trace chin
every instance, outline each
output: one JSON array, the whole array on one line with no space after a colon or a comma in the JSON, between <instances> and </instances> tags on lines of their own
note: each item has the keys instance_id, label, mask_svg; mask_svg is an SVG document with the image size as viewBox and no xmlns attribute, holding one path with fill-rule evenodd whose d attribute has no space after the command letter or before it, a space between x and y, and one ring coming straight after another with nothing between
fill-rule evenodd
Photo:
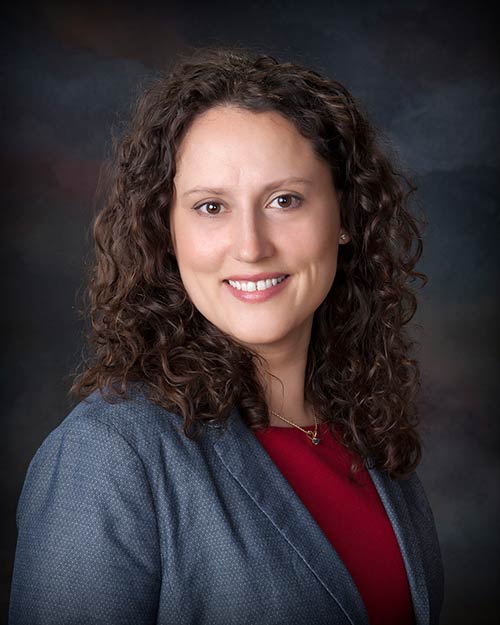
<instances>
[{"instance_id":1,"label":"chin","mask_svg":"<svg viewBox=\"0 0 500 625\"><path fill-rule=\"evenodd\" d=\"M277 343L284 338L283 332L262 331L262 328L253 330L246 328L239 330L228 330L228 333L238 341L250 347L255 346L263 346Z\"/></svg>"}]
</instances>

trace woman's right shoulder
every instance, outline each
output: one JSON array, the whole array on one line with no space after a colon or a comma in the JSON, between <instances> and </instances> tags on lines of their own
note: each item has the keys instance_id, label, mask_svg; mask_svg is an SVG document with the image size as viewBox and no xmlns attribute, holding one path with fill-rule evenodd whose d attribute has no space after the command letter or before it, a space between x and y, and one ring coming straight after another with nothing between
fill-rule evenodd
<instances>
[{"instance_id":1,"label":"woman's right shoulder","mask_svg":"<svg viewBox=\"0 0 500 625\"><path fill-rule=\"evenodd\" d=\"M168 411L150 400L144 386L140 385L128 386L126 397L120 397L107 391L96 390L80 401L53 431L49 435L61 435L68 432L91 432L95 434L101 432L111 432L122 438L133 448L140 447L144 441L154 439L160 435L169 432L180 432L182 427L182 417L175 413Z\"/></svg>"},{"instance_id":2,"label":"woman's right shoulder","mask_svg":"<svg viewBox=\"0 0 500 625\"><path fill-rule=\"evenodd\" d=\"M138 421L137 431L154 431L161 414L166 422L170 414L137 397L114 403L108 402L96 392L77 405L45 439L31 460L18 502L16 516L18 538L11 596L11 623L53 623L54 613L60 617L57 622L72 623L80 622L83 603L88 617L84 622L107 622L105 610L127 610L129 594L133 588L143 598L137 603L149 607L144 622L152 622L160 579L161 560L159 542L157 511L154 494L154 465L158 457L150 447L139 448L147 438L146 434L134 437L128 421ZM129 616L123 622L140 622L140 615ZM107 592L102 592L102 579L106 581Z\"/></svg>"},{"instance_id":3,"label":"woman's right shoulder","mask_svg":"<svg viewBox=\"0 0 500 625\"><path fill-rule=\"evenodd\" d=\"M110 398L96 391L80 401L62 421L42 441L28 466L20 504L22 510L24 500L38 498L41 493L49 492L62 483L72 482L77 491L82 479L90 478L95 483L111 480L113 483L136 479L139 474L150 475L154 464L161 455L161 446L174 447L178 438L182 437L182 418L156 405L139 389L133 389L125 399Z\"/></svg>"},{"instance_id":4,"label":"woman's right shoulder","mask_svg":"<svg viewBox=\"0 0 500 625\"><path fill-rule=\"evenodd\" d=\"M43 440L32 459L28 471L33 471L37 465L47 463L63 456L71 455L74 461L91 458L95 462L98 457L129 457L143 463L157 456L155 448L159 446L159 441L172 441L174 446L182 437L182 417L159 406L151 401L142 387L130 387L125 398L120 398L96 390L79 402Z\"/></svg>"}]
</instances>

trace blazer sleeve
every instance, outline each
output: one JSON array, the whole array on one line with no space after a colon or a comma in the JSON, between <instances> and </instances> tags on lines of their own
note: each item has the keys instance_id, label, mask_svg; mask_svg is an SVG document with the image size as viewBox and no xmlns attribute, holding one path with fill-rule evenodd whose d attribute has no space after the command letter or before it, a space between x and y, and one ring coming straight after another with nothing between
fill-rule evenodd
<instances>
[{"instance_id":1,"label":"blazer sleeve","mask_svg":"<svg viewBox=\"0 0 500 625\"><path fill-rule=\"evenodd\" d=\"M156 623L161 577L161 566L157 522L150 485L141 459L114 427L98 420L87 418L63 424L49 435L35 455L29 467L17 509L18 538L12 583L9 625L101 625L119 624L150 625Z\"/></svg>"},{"instance_id":2,"label":"blazer sleeve","mask_svg":"<svg viewBox=\"0 0 500 625\"><path fill-rule=\"evenodd\" d=\"M429 625L438 625L444 597L444 576L443 563L436 523L428 498L417 472L413 472L410 477L399 482L402 489L414 523L414 528L422 550L422 560L426 582L428 589L431 619Z\"/></svg>"}]
</instances>

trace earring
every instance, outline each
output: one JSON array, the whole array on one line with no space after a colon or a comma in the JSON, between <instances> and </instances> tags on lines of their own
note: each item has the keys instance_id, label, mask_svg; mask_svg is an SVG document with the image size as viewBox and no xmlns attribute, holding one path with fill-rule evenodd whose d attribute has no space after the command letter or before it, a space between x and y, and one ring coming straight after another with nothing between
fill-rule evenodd
<instances>
[{"instance_id":1,"label":"earring","mask_svg":"<svg viewBox=\"0 0 500 625\"><path fill-rule=\"evenodd\" d=\"M346 234L342 234L340 237L341 240L345 240L347 237L347 235Z\"/></svg>"}]
</instances>

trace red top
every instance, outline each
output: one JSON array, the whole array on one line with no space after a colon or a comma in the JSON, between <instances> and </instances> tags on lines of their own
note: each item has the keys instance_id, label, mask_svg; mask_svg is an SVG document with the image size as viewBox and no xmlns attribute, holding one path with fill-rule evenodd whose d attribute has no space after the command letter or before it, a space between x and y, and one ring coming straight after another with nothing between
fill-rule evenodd
<instances>
[{"instance_id":1,"label":"red top","mask_svg":"<svg viewBox=\"0 0 500 625\"><path fill-rule=\"evenodd\" d=\"M415 625L411 596L404 564L393 529L374 485L365 467L355 475L359 485L348 478L351 459L350 452L335 440L326 424L318 424L318 436L322 439L317 446L298 428L273 426L254 432L257 438L313 517L346 566L363 599L371 625ZM303 428L314 431L314 425Z\"/></svg>"}]
</instances>

